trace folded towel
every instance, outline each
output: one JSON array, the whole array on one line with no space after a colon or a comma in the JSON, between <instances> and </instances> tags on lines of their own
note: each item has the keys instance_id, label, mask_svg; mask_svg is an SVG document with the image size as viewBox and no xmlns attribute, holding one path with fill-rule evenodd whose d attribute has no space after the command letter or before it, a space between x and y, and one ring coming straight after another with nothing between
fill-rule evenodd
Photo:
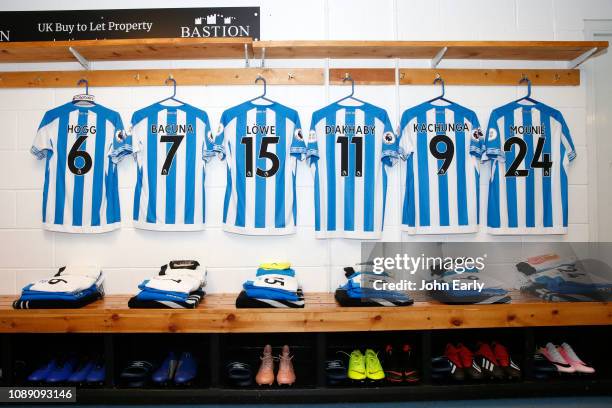
<instances>
[{"instance_id":1,"label":"folded towel","mask_svg":"<svg viewBox=\"0 0 612 408\"><path fill-rule=\"evenodd\" d=\"M79 265L68 265L60 269L55 276L82 276L89 277L96 280L100 277L101 273L101 267L94 265L85 266Z\"/></svg>"},{"instance_id":2,"label":"folded towel","mask_svg":"<svg viewBox=\"0 0 612 408\"><path fill-rule=\"evenodd\" d=\"M170 292L156 291L156 292L145 290L140 291L135 297L141 300L157 300L180 301L186 301L190 294L181 293L175 292Z\"/></svg>"},{"instance_id":3,"label":"folded towel","mask_svg":"<svg viewBox=\"0 0 612 408\"><path fill-rule=\"evenodd\" d=\"M298 280L293 276L289 276L281 274L273 273L275 274L267 274L256 277L253 281L249 281L253 287L262 288L268 288L282 290L289 292L295 293L299 286Z\"/></svg>"},{"instance_id":4,"label":"folded towel","mask_svg":"<svg viewBox=\"0 0 612 408\"><path fill-rule=\"evenodd\" d=\"M259 265L259 269L270 270L285 270L290 268L291 264L288 262L273 262L271 263L263 263Z\"/></svg>"},{"instance_id":5,"label":"folded towel","mask_svg":"<svg viewBox=\"0 0 612 408\"><path fill-rule=\"evenodd\" d=\"M272 288L262 288L253 286L253 281L248 281L243 284L244 290L248 296L252 298L256 298L276 300L298 300L299 297L297 293L297 289L293 292Z\"/></svg>"},{"instance_id":6,"label":"folded towel","mask_svg":"<svg viewBox=\"0 0 612 408\"><path fill-rule=\"evenodd\" d=\"M81 291L72 293L60 292L42 292L29 290L30 285L25 287L19 299L20 301L37 300L57 300L74 301L100 293L103 294L103 289L96 284L95 284Z\"/></svg>"},{"instance_id":7,"label":"folded towel","mask_svg":"<svg viewBox=\"0 0 612 408\"><path fill-rule=\"evenodd\" d=\"M294 270L290 268L284 269L265 269L261 267L257 269L256 275L257 277L265 275L270 275L274 274L295 277L295 272Z\"/></svg>"},{"instance_id":8,"label":"folded towel","mask_svg":"<svg viewBox=\"0 0 612 408\"><path fill-rule=\"evenodd\" d=\"M206 285L207 270L199 268L195 270L181 269L168 269L162 274L160 271L160 277L162 276L175 278L180 278L184 277L197 280L199 283L199 287L203 287Z\"/></svg>"},{"instance_id":9,"label":"folded towel","mask_svg":"<svg viewBox=\"0 0 612 408\"><path fill-rule=\"evenodd\" d=\"M142 290L153 289L160 291L173 292L188 294L202 287L202 281L201 277L194 277L184 274L157 276L151 279L145 281L138 287Z\"/></svg>"},{"instance_id":10,"label":"folded towel","mask_svg":"<svg viewBox=\"0 0 612 408\"><path fill-rule=\"evenodd\" d=\"M91 266L79 267L67 266L61 268L52 278L40 280L27 286L29 291L57 293L69 293L67 294L77 293L86 289L95 284L103 276L99 267Z\"/></svg>"},{"instance_id":11,"label":"folded towel","mask_svg":"<svg viewBox=\"0 0 612 408\"><path fill-rule=\"evenodd\" d=\"M158 309L160 308L189 309L196 308L204 297L206 292L199 290L192 293L185 299L180 299L169 297L158 297L151 299L147 299L147 296L135 296L129 299L128 304L128 308L154 308Z\"/></svg>"}]
</instances>

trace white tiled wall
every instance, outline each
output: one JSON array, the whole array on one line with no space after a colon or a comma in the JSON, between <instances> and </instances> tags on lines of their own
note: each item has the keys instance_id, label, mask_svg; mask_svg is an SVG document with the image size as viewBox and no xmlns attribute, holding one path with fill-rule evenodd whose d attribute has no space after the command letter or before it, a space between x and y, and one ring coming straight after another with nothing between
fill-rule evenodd
<instances>
[{"instance_id":1,"label":"white tiled wall","mask_svg":"<svg viewBox=\"0 0 612 408\"><path fill-rule=\"evenodd\" d=\"M29 281L47 276L56 268L67 262L88 262L102 264L108 276L108 293L132 293L139 282L163 263L174 258L196 258L209 267L209 292L235 292L260 261L287 259L293 262L307 291L333 290L341 275L341 267L360 258L360 242L345 240L316 241L313 232L312 179L303 165L298 174L299 229L293 237L243 237L225 233L219 228L225 179L224 164L214 162L207 175L207 217L210 229L200 233L156 233L134 230L129 225L136 168L126 159L120 166L121 199L125 227L120 231L98 236L55 234L40 230L41 189L44 173L43 163L36 160L27 152L44 111L70 99L76 89L2 89L0 93L0 120L3 130L0 140L0 294L14 294ZM268 0L182 1L140 0L129 2L115 0L103 2L106 8L144 7L261 6L261 39L447 40L583 40L583 20L589 18L612 18L612 0L420 0L416 1L388 0ZM535 97L562 110L572 131L579 155L570 170L570 231L567 236L552 238L576 241L587 240L589 236L587 190L586 86L576 87L538 87L534 89ZM223 110L257 94L261 89L251 86L180 87L178 97L207 110L215 127ZM311 112L345 93L347 88L316 86L291 87L271 86L268 95L299 110L303 126L309 126ZM403 87L398 91L391 86L357 88L358 96L388 109L390 116L396 123L401 111L437 94L438 90L428 86ZM484 126L492 109L522 94L525 90L512 87L449 87L447 96L475 110ZM162 87L112 88L97 89L91 86L100 103L119 111L126 123L133 111L166 96L170 90ZM396 167L391 173L384 240L415 240L400 232L399 173ZM94 63L95 69L225 66L241 67L241 61L161 61L123 63ZM90 0L57 0L53 3L32 0L28 2L0 1L0 10L28 10L96 8L101 4ZM478 67L550 67L552 63L477 61L443 61L441 67L467 66ZM76 63L57 64L5 64L0 70L80 69ZM497 238L482 233L469 236L420 237L421 240L522 240L518 238ZM332 61L329 66L394 66L395 61ZM267 61L268 66L325 66L325 61ZM399 61L400 66L427 66L427 61ZM486 168L484 168L482 198L486 198Z\"/></svg>"}]
</instances>

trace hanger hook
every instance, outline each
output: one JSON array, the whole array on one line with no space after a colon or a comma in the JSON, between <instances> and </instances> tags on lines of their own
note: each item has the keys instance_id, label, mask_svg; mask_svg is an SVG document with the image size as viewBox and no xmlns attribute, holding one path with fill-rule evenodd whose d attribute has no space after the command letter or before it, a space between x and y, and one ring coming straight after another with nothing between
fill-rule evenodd
<instances>
[{"instance_id":1,"label":"hanger hook","mask_svg":"<svg viewBox=\"0 0 612 408\"><path fill-rule=\"evenodd\" d=\"M445 94L445 83L440 74L438 73L437 72L435 78L433 82L434 85L439 82L440 82L442 88L442 92L440 98L443 98Z\"/></svg>"},{"instance_id":2,"label":"hanger hook","mask_svg":"<svg viewBox=\"0 0 612 408\"><path fill-rule=\"evenodd\" d=\"M349 96L347 97L352 97L354 94L355 81L354 80L350 74L351 73L346 72L344 77L342 81L342 83L346 82L347 80L351 81L351 92Z\"/></svg>"},{"instance_id":3,"label":"hanger hook","mask_svg":"<svg viewBox=\"0 0 612 408\"><path fill-rule=\"evenodd\" d=\"M526 97L529 98L531 95L531 86L532 84L530 80L526 74L523 74L520 80L519 81L519 85L525 82L527 83L527 93Z\"/></svg>"},{"instance_id":4,"label":"hanger hook","mask_svg":"<svg viewBox=\"0 0 612 408\"><path fill-rule=\"evenodd\" d=\"M89 87L88 80L84 78L81 78L77 83L77 87L81 85L81 84L85 84L85 92L88 96L89 94L88 89Z\"/></svg>"},{"instance_id":5,"label":"hanger hook","mask_svg":"<svg viewBox=\"0 0 612 408\"><path fill-rule=\"evenodd\" d=\"M173 85L173 93L172 97L173 99L176 95L176 91L177 83L175 79L174 79L172 75L168 75L170 76L163 82L167 85L168 83L172 83Z\"/></svg>"},{"instance_id":6,"label":"hanger hook","mask_svg":"<svg viewBox=\"0 0 612 408\"><path fill-rule=\"evenodd\" d=\"M256 83L260 81L264 82L263 83L263 94L259 97L264 98L267 92L267 82L265 78L260 74L258 74L254 82Z\"/></svg>"}]
</instances>

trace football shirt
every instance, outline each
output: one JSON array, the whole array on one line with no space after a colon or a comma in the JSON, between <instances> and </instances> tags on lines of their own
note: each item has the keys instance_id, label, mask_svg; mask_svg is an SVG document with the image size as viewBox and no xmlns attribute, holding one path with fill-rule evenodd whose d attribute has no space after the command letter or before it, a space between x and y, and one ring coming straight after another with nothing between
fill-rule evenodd
<instances>
[{"instance_id":1,"label":"football shirt","mask_svg":"<svg viewBox=\"0 0 612 408\"><path fill-rule=\"evenodd\" d=\"M69 102L45 113L30 151L38 158L46 160L45 177L43 191L42 216L44 228L54 231L78 233L98 233L110 231L120 227L120 207L118 187L117 162L130 153L131 148L123 134L123 125L119 114L99 104L80 105Z\"/></svg>"},{"instance_id":2,"label":"football shirt","mask_svg":"<svg viewBox=\"0 0 612 408\"><path fill-rule=\"evenodd\" d=\"M455 103L427 102L405 111L401 119L399 135L400 139L400 148L406 161L406 165L402 172L402 184L403 196L402 219L403 229L416 234L470 233L478 231L479 217L479 164L484 148L484 142L476 113Z\"/></svg>"},{"instance_id":3,"label":"football shirt","mask_svg":"<svg viewBox=\"0 0 612 408\"><path fill-rule=\"evenodd\" d=\"M569 162L575 158L576 154L567 124L559 111L542 103L528 104L513 102L492 111L486 138L486 159L492 159L491 177L489 187L487 223L489 232L493 234L563 234L567 232L568 220L568 179L567 170Z\"/></svg>"},{"instance_id":4,"label":"football shirt","mask_svg":"<svg viewBox=\"0 0 612 408\"><path fill-rule=\"evenodd\" d=\"M315 177L315 230L318 238L344 237L362 239L375 239L380 237L383 228L387 182L387 168L399 157L398 142L393 130L386 111L368 103L352 106L334 103L313 113L308 143L309 163Z\"/></svg>"},{"instance_id":5,"label":"football shirt","mask_svg":"<svg viewBox=\"0 0 612 408\"><path fill-rule=\"evenodd\" d=\"M205 163L211 157L210 153L214 142L207 113L188 104L170 105L157 103L133 113L132 121L132 140L137 166L137 179L134 197L133 217L136 228L166 231L186 231L203 229L205 221Z\"/></svg>"},{"instance_id":6,"label":"football shirt","mask_svg":"<svg viewBox=\"0 0 612 408\"><path fill-rule=\"evenodd\" d=\"M223 112L214 148L214 152L224 155L227 163L227 181L223 215L224 229L230 232L254 235L276 235L289 234L295 232L296 208L296 192L295 188L297 160L305 158L306 148L297 111L278 103L258 104L248 101Z\"/></svg>"}]
</instances>

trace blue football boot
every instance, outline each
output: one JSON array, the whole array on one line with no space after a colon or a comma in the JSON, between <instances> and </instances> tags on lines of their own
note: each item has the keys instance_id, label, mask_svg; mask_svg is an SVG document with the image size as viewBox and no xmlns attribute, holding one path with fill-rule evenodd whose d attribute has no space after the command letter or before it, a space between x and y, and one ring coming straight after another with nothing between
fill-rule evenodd
<instances>
[{"instance_id":1,"label":"blue football boot","mask_svg":"<svg viewBox=\"0 0 612 408\"><path fill-rule=\"evenodd\" d=\"M80 384L85 382L88 375L94 367L94 359L85 358L81 360L81 361L77 369L72 373L68 379L68 383Z\"/></svg>"},{"instance_id":2,"label":"blue football boot","mask_svg":"<svg viewBox=\"0 0 612 408\"><path fill-rule=\"evenodd\" d=\"M85 382L89 384L103 384L105 380L106 368L105 369L104 359L100 358L94 362L94 365L88 374L86 378Z\"/></svg>"},{"instance_id":3,"label":"blue football boot","mask_svg":"<svg viewBox=\"0 0 612 408\"><path fill-rule=\"evenodd\" d=\"M170 352L161 365L152 375L152 380L155 384L160 385L164 385L170 382L174 377L175 372L178 364L176 353Z\"/></svg>"},{"instance_id":4,"label":"blue football boot","mask_svg":"<svg viewBox=\"0 0 612 408\"><path fill-rule=\"evenodd\" d=\"M188 385L196 378L197 374L197 363L192 353L187 352L183 352L178 363L174 379L176 385Z\"/></svg>"},{"instance_id":5,"label":"blue football boot","mask_svg":"<svg viewBox=\"0 0 612 408\"><path fill-rule=\"evenodd\" d=\"M58 362L56 368L49 373L46 379L46 383L57 383L66 382L76 369L78 364L78 360L75 355L71 355Z\"/></svg>"},{"instance_id":6,"label":"blue football boot","mask_svg":"<svg viewBox=\"0 0 612 408\"><path fill-rule=\"evenodd\" d=\"M27 380L30 382L44 382L47 378L49 374L57 367L57 359L51 359L39 367L33 372L28 376Z\"/></svg>"}]
</instances>

